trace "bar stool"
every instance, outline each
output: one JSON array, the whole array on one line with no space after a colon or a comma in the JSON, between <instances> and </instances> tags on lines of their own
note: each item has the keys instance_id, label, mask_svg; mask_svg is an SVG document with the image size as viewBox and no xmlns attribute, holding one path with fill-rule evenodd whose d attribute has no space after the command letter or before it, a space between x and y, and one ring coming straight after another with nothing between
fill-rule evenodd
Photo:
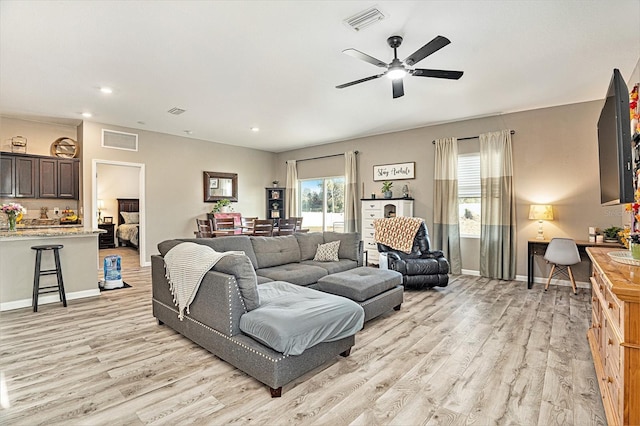
<instances>
[{"instance_id":1,"label":"bar stool","mask_svg":"<svg viewBox=\"0 0 640 426\"><path fill-rule=\"evenodd\" d=\"M67 306L59 254L59 249L63 249L63 245L57 244L50 245L46 245L32 246L31 249L36 250L36 256L34 276L34 282L32 303L34 312L37 312L38 304L38 295L41 294L58 292L65 308ZM53 251L55 262L55 269L45 270L41 270L41 261L42 251L54 250ZM44 275L51 275L56 273L57 279L57 285L48 286L40 288L40 277Z\"/></svg>"}]
</instances>

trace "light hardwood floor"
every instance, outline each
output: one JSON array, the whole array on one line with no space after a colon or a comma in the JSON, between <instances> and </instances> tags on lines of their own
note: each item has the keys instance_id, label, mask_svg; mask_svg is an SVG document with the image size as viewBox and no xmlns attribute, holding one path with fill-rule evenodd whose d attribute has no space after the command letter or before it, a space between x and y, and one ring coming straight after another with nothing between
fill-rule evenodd
<instances>
[{"instance_id":1,"label":"light hardwood floor","mask_svg":"<svg viewBox=\"0 0 640 426\"><path fill-rule=\"evenodd\" d=\"M606 424L592 360L585 335L590 319L590 293L582 288L577 296L570 295L570 288L552 286L546 294L539 285L529 291L523 282L508 282L468 276L453 276L448 288L426 291L406 291L401 311L392 311L366 324L359 334L349 357L336 359L283 387L283 396L272 400L267 387L155 321L151 311L150 268L139 268L130 251L124 251L124 278L133 288L104 292L100 297L71 301L66 309L59 304L42 305L37 314L25 309L0 313L0 365L8 408L0 408L0 423L10 425L63 424L67 425L212 424L396 425L475 424L554 425L595 425ZM128 249L101 251L101 255Z\"/></svg>"}]
</instances>

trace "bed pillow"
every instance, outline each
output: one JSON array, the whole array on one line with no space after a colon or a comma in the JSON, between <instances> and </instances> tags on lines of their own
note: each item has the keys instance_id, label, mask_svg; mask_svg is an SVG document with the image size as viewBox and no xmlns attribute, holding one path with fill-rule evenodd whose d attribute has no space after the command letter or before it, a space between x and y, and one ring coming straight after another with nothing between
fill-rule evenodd
<instances>
[{"instance_id":1,"label":"bed pillow","mask_svg":"<svg viewBox=\"0 0 640 426\"><path fill-rule=\"evenodd\" d=\"M121 212L120 214L122 215L125 224L138 224L139 222L139 212Z\"/></svg>"},{"instance_id":2,"label":"bed pillow","mask_svg":"<svg viewBox=\"0 0 640 426\"><path fill-rule=\"evenodd\" d=\"M323 244L319 244L313 261L326 262L339 261L338 253L340 244L340 240L338 240Z\"/></svg>"}]
</instances>

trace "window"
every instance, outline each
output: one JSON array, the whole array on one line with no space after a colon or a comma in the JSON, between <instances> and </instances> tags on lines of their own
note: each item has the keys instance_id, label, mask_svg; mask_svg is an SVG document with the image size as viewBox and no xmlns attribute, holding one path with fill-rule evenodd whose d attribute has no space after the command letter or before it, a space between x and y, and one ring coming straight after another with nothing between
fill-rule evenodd
<instances>
[{"instance_id":1,"label":"window","mask_svg":"<svg viewBox=\"0 0 640 426\"><path fill-rule=\"evenodd\" d=\"M300 214L303 218L303 227L308 228L311 232L326 231L344 232L344 202L345 180L344 176L338 177L332 177L309 179L299 181L299 208Z\"/></svg>"},{"instance_id":2,"label":"window","mask_svg":"<svg viewBox=\"0 0 640 426\"><path fill-rule=\"evenodd\" d=\"M478 152L471 154L458 155L458 187L459 219L460 231L461 237L479 238L481 226L481 190L480 167L480 156Z\"/></svg>"}]
</instances>

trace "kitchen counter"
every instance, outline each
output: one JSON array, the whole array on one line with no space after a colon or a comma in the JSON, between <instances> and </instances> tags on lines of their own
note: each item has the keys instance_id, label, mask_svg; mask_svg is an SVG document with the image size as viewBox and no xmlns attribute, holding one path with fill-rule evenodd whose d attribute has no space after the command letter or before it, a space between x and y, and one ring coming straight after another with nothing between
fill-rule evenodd
<instances>
[{"instance_id":1,"label":"kitchen counter","mask_svg":"<svg viewBox=\"0 0 640 426\"><path fill-rule=\"evenodd\" d=\"M87 229L73 225L59 225L61 226L45 227L31 227L19 228L15 231L9 231L5 229L0 230L0 241L20 239L28 237L54 237L73 236L97 234L106 232L105 230L97 229Z\"/></svg>"},{"instance_id":2,"label":"kitchen counter","mask_svg":"<svg viewBox=\"0 0 640 426\"><path fill-rule=\"evenodd\" d=\"M60 250L61 265L67 301L81 298L99 296L98 277L99 264L98 249L98 235L106 231L95 229L87 229L76 226L53 227L29 229L23 228L16 231L0 230L0 311L22 308L31 306L35 257L35 251L30 248L36 245L61 244L65 247ZM39 306L50 303L59 304L60 309L64 309L57 294L44 295L39 298ZM44 252L42 260L42 269L54 269L53 256L51 252ZM41 277L41 287L55 283L55 275ZM57 309L57 307L47 307L44 309Z\"/></svg>"}]
</instances>

